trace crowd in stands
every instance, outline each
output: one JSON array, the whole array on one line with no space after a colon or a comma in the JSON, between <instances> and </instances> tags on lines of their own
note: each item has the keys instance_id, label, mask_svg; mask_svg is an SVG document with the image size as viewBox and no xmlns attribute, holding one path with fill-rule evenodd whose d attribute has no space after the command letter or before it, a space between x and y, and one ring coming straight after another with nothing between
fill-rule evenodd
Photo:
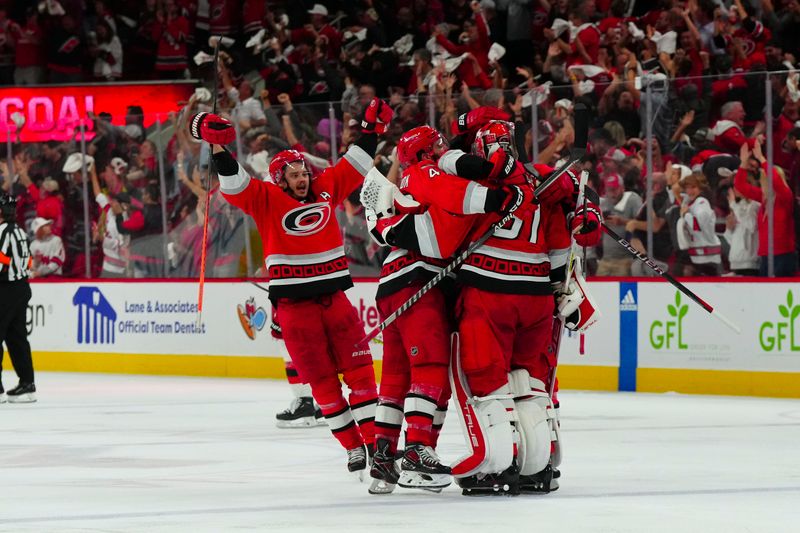
<instances>
[{"instance_id":1,"label":"crowd in stands","mask_svg":"<svg viewBox=\"0 0 800 533\"><path fill-rule=\"evenodd\" d=\"M208 175L208 148L193 142L186 133L187 120L198 110L209 110L216 89L218 111L232 118L239 130L238 144L231 148L254 174L265 178L271 155L291 146L305 153L311 167L320 171L344 152L357 134L353 125L374 95L385 98L397 113L374 163L385 173L398 173L393 147L402 132L428 122L448 134L457 115L484 105L501 108L511 120L524 123L525 159L554 165L574 145L573 110L576 102L587 104L593 115L589 152L582 164L601 197L606 224L679 276L766 275L769 248L768 211L773 213L774 274L788 277L797 273L796 227L800 186L800 84L796 70L800 53L800 0L363 0L338 2L219 0L82 1L0 2L0 84L72 83L86 81L197 78L203 86L170 121L173 133L162 146L141 126L140 110L131 107L123 129L98 110L85 159L78 140L15 147L13 178L3 180L21 199L20 219L39 241L64 241L59 269L43 268L40 275L83 276L88 235L92 276L197 276L207 189L216 185ZM261 251L241 214L212 193L208 274L220 277L242 275L257 268ZM366 234L361 206L356 195L346 201L337 214L356 276L374 274L385 253ZM601 246L586 253L590 273L607 276L651 275L606 235ZM234 39L221 47L218 86L213 88L212 34ZM646 209L648 176L652 187L652 211ZM84 179L89 193L88 217L84 217ZM771 207L765 200L769 187L775 196ZM244 258L246 247L253 259L248 268ZM648 217L653 234L648 244ZM768 99L772 129L768 131Z\"/></svg>"}]
</instances>

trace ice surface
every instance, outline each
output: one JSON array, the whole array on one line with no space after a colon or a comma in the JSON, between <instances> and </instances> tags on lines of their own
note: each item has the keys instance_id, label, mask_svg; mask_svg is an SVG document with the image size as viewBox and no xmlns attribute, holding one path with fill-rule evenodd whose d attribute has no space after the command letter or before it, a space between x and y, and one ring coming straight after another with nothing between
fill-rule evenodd
<instances>
[{"instance_id":1,"label":"ice surface","mask_svg":"<svg viewBox=\"0 0 800 533\"><path fill-rule=\"evenodd\" d=\"M565 457L560 491L544 496L465 498L454 485L438 495L399 489L390 496L373 496L345 471L345 455L326 428L283 430L274 427L274 413L289 405L289 386L277 381L46 373L37 374L40 402L30 405L0 405L0 473L4 487L0 502L0 531L279 531L416 532L479 531L487 533L518 532L800 532L800 401L699 396L564 392L561 397ZM465 447L451 408L439 449L444 460L456 459ZM13 374L8 372L5 385L12 385Z\"/></svg>"}]
</instances>

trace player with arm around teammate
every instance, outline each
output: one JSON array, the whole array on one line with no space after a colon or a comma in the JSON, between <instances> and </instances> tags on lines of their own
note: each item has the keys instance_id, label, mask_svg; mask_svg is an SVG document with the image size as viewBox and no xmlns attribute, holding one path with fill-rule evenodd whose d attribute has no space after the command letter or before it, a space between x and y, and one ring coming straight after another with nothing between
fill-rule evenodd
<instances>
[{"instance_id":1,"label":"player with arm around teammate","mask_svg":"<svg viewBox=\"0 0 800 533\"><path fill-rule=\"evenodd\" d=\"M377 143L377 131L383 132L392 115L391 109L376 98L367 108L362 126L363 135L350 148L339 163L312 180L302 155L293 149L277 153L270 164L271 183L253 180L224 147L235 138L230 122L214 115L200 113L193 118L190 128L193 136L210 142L223 196L232 204L252 216L262 237L271 299L275 303L286 347L301 377L308 382L334 436L347 451L349 472L360 472L366 469L368 448L372 448L374 437L374 417L377 393L371 355L368 344L360 342L364 335L363 324L344 293L352 284L338 226L334 214L334 207L360 186L372 163ZM340 372L350 391L349 402L344 398L338 376Z\"/></svg>"}]
</instances>

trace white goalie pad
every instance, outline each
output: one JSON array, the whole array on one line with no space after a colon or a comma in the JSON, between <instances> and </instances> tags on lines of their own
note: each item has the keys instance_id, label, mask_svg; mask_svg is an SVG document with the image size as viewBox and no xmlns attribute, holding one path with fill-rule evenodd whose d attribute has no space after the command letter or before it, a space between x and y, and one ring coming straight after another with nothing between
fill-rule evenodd
<instances>
[{"instance_id":1,"label":"white goalie pad","mask_svg":"<svg viewBox=\"0 0 800 533\"><path fill-rule=\"evenodd\" d=\"M554 447L552 459L552 466L557 467L561 464L563 453L563 442L560 431L560 409L555 407L551 410L553 414L552 421L552 428L555 435Z\"/></svg>"},{"instance_id":2,"label":"white goalie pad","mask_svg":"<svg viewBox=\"0 0 800 533\"><path fill-rule=\"evenodd\" d=\"M396 185L391 182L376 168L372 167L366 174L360 194L360 201L365 208L371 210L379 217L387 217L394 214L394 198L401 193Z\"/></svg>"},{"instance_id":3,"label":"white goalie pad","mask_svg":"<svg viewBox=\"0 0 800 533\"><path fill-rule=\"evenodd\" d=\"M506 470L512 463L514 455L514 433L510 417L500 398L511 399L510 394L502 394L509 391L496 391L501 394L483 398L472 397L460 363L458 333L451 336L451 356L450 377L453 395L452 396L469 451L467 455L460 458L451 465L452 475L456 477L465 477L479 473L497 473Z\"/></svg>"},{"instance_id":4,"label":"white goalie pad","mask_svg":"<svg viewBox=\"0 0 800 533\"><path fill-rule=\"evenodd\" d=\"M552 417L551 401L544 389L544 385L541 381L531 378L525 369L513 370L509 375L511 390L515 397L514 402L518 420L517 429L520 435L520 441L518 451L518 461L521 475L532 475L544 470L550 461L551 455L551 444L556 438Z\"/></svg>"},{"instance_id":5,"label":"white goalie pad","mask_svg":"<svg viewBox=\"0 0 800 533\"><path fill-rule=\"evenodd\" d=\"M575 257L573 274L565 291L558 298L558 315L564 319L564 326L571 331L583 332L598 321L601 316L596 304L588 291L588 286L584 277L580 259Z\"/></svg>"}]
</instances>

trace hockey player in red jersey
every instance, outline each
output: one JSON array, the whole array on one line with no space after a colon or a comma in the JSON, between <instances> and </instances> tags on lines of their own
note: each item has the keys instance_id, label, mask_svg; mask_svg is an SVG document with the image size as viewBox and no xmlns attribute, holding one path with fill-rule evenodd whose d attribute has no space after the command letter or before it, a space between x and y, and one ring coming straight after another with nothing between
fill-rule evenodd
<instances>
[{"instance_id":1,"label":"hockey player in red jersey","mask_svg":"<svg viewBox=\"0 0 800 533\"><path fill-rule=\"evenodd\" d=\"M392 109L376 98L367 108L362 125L363 135L350 148L339 163L312 180L300 152L285 150L275 156L270 165L272 184L252 179L223 146L234 139L232 124L213 114L199 113L190 122L190 133L196 138L210 142L220 182L220 191L229 202L252 216L261 235L270 285L270 299L278 305L278 314L286 347L300 375L308 382L333 434L348 452L347 469L356 473L366 469L368 448L372 447L374 439L374 416L377 393L371 355L368 344L360 342L364 335L363 324L344 293L352 284L342 243L341 233L333 213L335 206L360 186L372 163L377 143L377 132L382 132L392 117ZM340 372L350 391L349 402L344 398L338 376Z\"/></svg>"},{"instance_id":2,"label":"hockey player in red jersey","mask_svg":"<svg viewBox=\"0 0 800 533\"><path fill-rule=\"evenodd\" d=\"M472 221L455 215L480 214L504 210L522 195L521 189L493 189L444 173L435 163L447 149L447 144L437 131L425 125L406 132L398 142L398 159L403 170L399 189L380 176L368 176L362 194L362 201L373 213L376 208L375 197L383 195L386 199L380 211L388 211L396 199L400 211L422 212L413 218L401 215L379 220L373 234L381 245L404 239L403 247L395 246L383 265L377 297L379 311L383 320L415 293L444 266L443 258L447 258L468 234ZM450 483L449 468L442 465L435 453L437 413L443 418L449 396L447 373L449 358L450 314L446 308L446 288L437 286L420 299L411 309L383 331L384 351L379 404L376 414L376 452L371 474L375 481L369 492L376 493L391 492L395 483L411 488L440 489ZM396 468L394 459L404 414L407 426L406 445L400 473ZM450 250L442 255L445 246Z\"/></svg>"}]
</instances>

